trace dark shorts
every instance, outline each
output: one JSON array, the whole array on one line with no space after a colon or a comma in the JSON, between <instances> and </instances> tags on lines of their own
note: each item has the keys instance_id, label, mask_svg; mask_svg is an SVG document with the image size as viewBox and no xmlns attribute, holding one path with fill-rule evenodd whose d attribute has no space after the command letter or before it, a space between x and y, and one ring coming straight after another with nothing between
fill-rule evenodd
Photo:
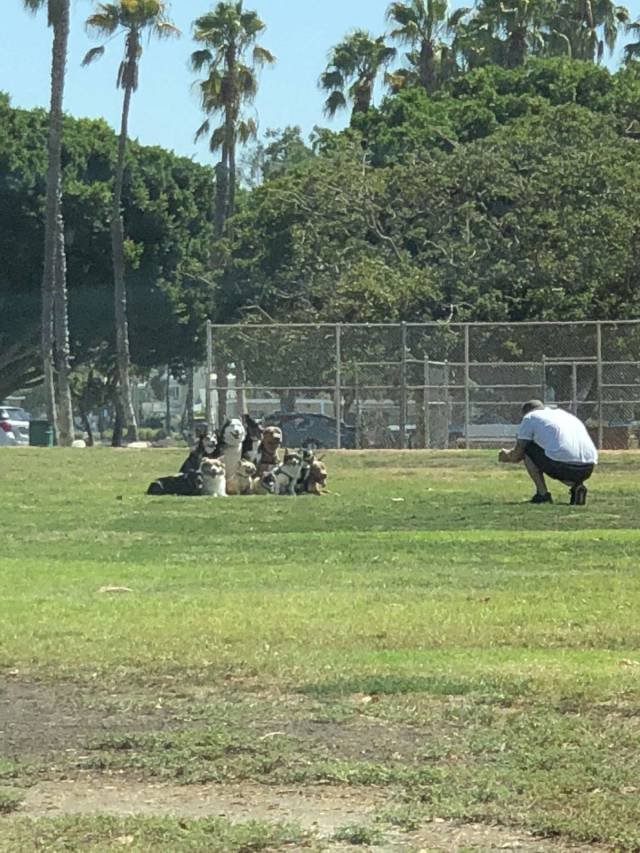
<instances>
[{"instance_id":1,"label":"dark shorts","mask_svg":"<svg viewBox=\"0 0 640 853\"><path fill-rule=\"evenodd\" d=\"M556 461L547 457L543 449L534 442L530 442L525 451L525 455L531 459L538 469L551 478L559 481L579 484L585 481L592 475L594 468L594 464L573 464Z\"/></svg>"}]
</instances>

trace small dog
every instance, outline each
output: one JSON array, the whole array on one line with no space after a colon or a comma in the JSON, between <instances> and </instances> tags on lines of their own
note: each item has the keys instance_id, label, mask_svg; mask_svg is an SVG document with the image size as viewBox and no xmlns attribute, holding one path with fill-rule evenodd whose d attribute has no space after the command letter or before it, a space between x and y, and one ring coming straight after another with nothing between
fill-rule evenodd
<instances>
[{"instance_id":1,"label":"small dog","mask_svg":"<svg viewBox=\"0 0 640 853\"><path fill-rule=\"evenodd\" d=\"M237 493L238 486L236 478L238 467L242 454L242 446L246 436L246 432L241 420L237 419L226 420L218 434L218 449L217 456L225 463L227 482L227 494Z\"/></svg>"},{"instance_id":2,"label":"small dog","mask_svg":"<svg viewBox=\"0 0 640 853\"><path fill-rule=\"evenodd\" d=\"M202 494L208 496L223 497L227 495L226 486L225 463L218 459L214 459L206 458L202 460L200 475L202 480Z\"/></svg>"},{"instance_id":3,"label":"small dog","mask_svg":"<svg viewBox=\"0 0 640 853\"><path fill-rule=\"evenodd\" d=\"M257 472L256 466L247 459L242 459L238 464L236 477L239 495L249 495L255 493L255 480Z\"/></svg>"},{"instance_id":4,"label":"small dog","mask_svg":"<svg viewBox=\"0 0 640 853\"><path fill-rule=\"evenodd\" d=\"M283 436L280 427L268 426L263 431L262 439L259 445L255 462L258 472L261 475L278 465L280 460L278 454L282 444Z\"/></svg>"},{"instance_id":5,"label":"small dog","mask_svg":"<svg viewBox=\"0 0 640 853\"><path fill-rule=\"evenodd\" d=\"M284 460L278 465L270 471L264 474L261 479L261 485L272 494L296 496L295 487L300 477L302 466L302 454L298 451L289 451L285 450Z\"/></svg>"},{"instance_id":6,"label":"small dog","mask_svg":"<svg viewBox=\"0 0 640 853\"><path fill-rule=\"evenodd\" d=\"M248 414L244 414L243 421L246 432L246 436L243 442L242 449L242 458L247 459L255 464L257 458L258 452L263 436L264 431L262 425Z\"/></svg>"},{"instance_id":7,"label":"small dog","mask_svg":"<svg viewBox=\"0 0 640 853\"><path fill-rule=\"evenodd\" d=\"M306 483L306 490L308 494L320 495L325 491L327 478L328 476L326 467L322 461L318 460L314 460L310 466L309 473Z\"/></svg>"},{"instance_id":8,"label":"small dog","mask_svg":"<svg viewBox=\"0 0 640 853\"><path fill-rule=\"evenodd\" d=\"M204 433L199 436L198 441L192 449L189 455L183 464L180 469L180 473L188 473L192 471L199 471L203 460L215 457L218 444L216 434L210 435Z\"/></svg>"},{"instance_id":9,"label":"small dog","mask_svg":"<svg viewBox=\"0 0 640 853\"><path fill-rule=\"evenodd\" d=\"M302 466L300 476L295 486L296 494L301 494L308 491L308 484L309 476L312 464L316 461L313 449L309 448L302 448Z\"/></svg>"},{"instance_id":10,"label":"small dog","mask_svg":"<svg viewBox=\"0 0 640 853\"><path fill-rule=\"evenodd\" d=\"M202 496L204 484L202 474L197 471L190 471L172 476L162 477L152 482L148 487L147 494L157 496L171 495L190 496Z\"/></svg>"}]
</instances>

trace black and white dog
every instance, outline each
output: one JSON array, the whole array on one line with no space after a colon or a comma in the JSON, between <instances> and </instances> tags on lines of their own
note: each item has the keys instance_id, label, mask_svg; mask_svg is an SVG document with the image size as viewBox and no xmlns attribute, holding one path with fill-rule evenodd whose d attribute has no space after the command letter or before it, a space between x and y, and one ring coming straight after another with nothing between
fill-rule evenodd
<instances>
[{"instance_id":1,"label":"black and white dog","mask_svg":"<svg viewBox=\"0 0 640 853\"><path fill-rule=\"evenodd\" d=\"M279 495L286 495L295 496L296 492L296 485L300 478L303 463L302 458L302 454L298 451L292 451L286 450L283 461L268 472L264 474L261 479L261 487L266 491L272 494Z\"/></svg>"},{"instance_id":2,"label":"black and white dog","mask_svg":"<svg viewBox=\"0 0 640 853\"><path fill-rule=\"evenodd\" d=\"M147 495L161 496L168 495L191 496L201 496L203 493L203 479L202 474L198 471L188 471L190 472L158 478L150 484L147 491Z\"/></svg>"},{"instance_id":3,"label":"black and white dog","mask_svg":"<svg viewBox=\"0 0 640 853\"><path fill-rule=\"evenodd\" d=\"M309 479L312 466L316 460L314 450L305 446L302 450L302 463L300 475L295 485L295 490L296 494L301 494L308 491Z\"/></svg>"},{"instance_id":4,"label":"black and white dog","mask_svg":"<svg viewBox=\"0 0 640 853\"><path fill-rule=\"evenodd\" d=\"M217 454L218 441L216 435L204 432L199 436L198 441L192 449L189 455L183 464L180 469L180 473L185 474L191 472L197 472L200 470L203 460L215 458Z\"/></svg>"},{"instance_id":5,"label":"black and white dog","mask_svg":"<svg viewBox=\"0 0 640 853\"><path fill-rule=\"evenodd\" d=\"M264 429L260 423L252 418L248 413L243 416L243 421L246 432L246 435L242 445L242 458L246 459L255 464L258 456L258 451L263 438Z\"/></svg>"}]
</instances>

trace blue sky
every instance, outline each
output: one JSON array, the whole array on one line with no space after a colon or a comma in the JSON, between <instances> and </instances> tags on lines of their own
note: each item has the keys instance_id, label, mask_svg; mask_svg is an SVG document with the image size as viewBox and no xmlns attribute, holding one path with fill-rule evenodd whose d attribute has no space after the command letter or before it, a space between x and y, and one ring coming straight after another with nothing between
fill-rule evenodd
<instances>
[{"instance_id":1,"label":"blue sky","mask_svg":"<svg viewBox=\"0 0 640 853\"><path fill-rule=\"evenodd\" d=\"M317 86L317 78L325 66L328 50L350 29L360 26L378 34L385 30L384 15L388 0L273 0L255 0L244 5L256 9L268 27L260 42L275 54L278 61L276 67L263 70L254 112L261 131L297 123L307 135L316 124L338 128L344 125L347 116L329 122L322 114L323 97ZM144 144L158 144L205 162L212 160L205 143L195 144L192 135L203 119L192 87L194 76L188 68L188 57L194 46L190 35L192 21L216 4L210 0L173 0L170 15L183 34L179 40L146 45L141 67L140 86L133 101L130 132ZM47 105L49 97L50 36L44 12L34 17L24 12L22 0L3 0L3 44L0 53L0 89L10 93L13 105L27 108ZM108 44L106 55L89 68L83 70L79 65L86 51L98 42L88 37L84 29L84 21L95 4L89 0L72 0L72 31L65 102L66 111L76 116L104 118L115 128L119 122L121 95L115 91L115 77L122 50L122 41L118 39ZM640 17L640 0L626 3L634 19Z\"/></svg>"}]
</instances>

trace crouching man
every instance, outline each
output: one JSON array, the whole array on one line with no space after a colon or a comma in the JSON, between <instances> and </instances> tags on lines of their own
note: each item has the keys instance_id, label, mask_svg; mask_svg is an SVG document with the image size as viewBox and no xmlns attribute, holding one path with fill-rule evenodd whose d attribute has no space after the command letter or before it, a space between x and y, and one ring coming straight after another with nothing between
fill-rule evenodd
<instances>
[{"instance_id":1,"label":"crouching man","mask_svg":"<svg viewBox=\"0 0 640 853\"><path fill-rule=\"evenodd\" d=\"M517 463L524 461L525 467L536 488L536 493L530 501L535 504L553 502L551 494L547 488L544 475L562 482L570 488L570 502L573 506L586 504L587 490L583 483L591 476L598 461L598 454L585 426L577 417L564 410L548 408L540 400L532 400L524 404L522 410L523 418L517 432L516 446L510 451L502 449L498 458L501 463Z\"/></svg>"}]
</instances>

